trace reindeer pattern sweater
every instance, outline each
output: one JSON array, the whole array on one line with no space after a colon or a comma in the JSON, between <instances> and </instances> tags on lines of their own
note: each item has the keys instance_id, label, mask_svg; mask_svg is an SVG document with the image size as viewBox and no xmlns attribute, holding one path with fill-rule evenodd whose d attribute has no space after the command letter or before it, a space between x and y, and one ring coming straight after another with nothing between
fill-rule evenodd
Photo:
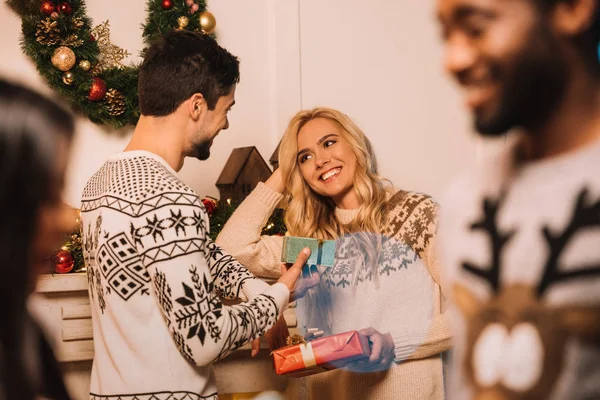
<instances>
[{"instance_id":1,"label":"reindeer pattern sweater","mask_svg":"<svg viewBox=\"0 0 600 400\"><path fill-rule=\"evenodd\" d=\"M287 305L290 292L284 284L277 283L271 287L255 277L208 238L208 217L196 193L179 179L174 170L161 158L144 150L118 154L109 159L90 180L84 190L81 209L84 257L87 269L92 315L95 353L91 377L90 399L105 400L131 399L142 400L182 400L217 399L216 385L211 364L263 333L273 325ZM224 306L219 297L251 299L243 304Z\"/></svg>"},{"instance_id":2,"label":"reindeer pattern sweater","mask_svg":"<svg viewBox=\"0 0 600 400\"><path fill-rule=\"evenodd\" d=\"M519 161L516 150L517 136L500 151L455 184L442 203L440 246L445 275L444 281L453 304L451 312L455 337L450 399L496 398L505 399L591 400L600 398L600 222L600 142L574 152L549 159L524 163Z\"/></svg>"},{"instance_id":3,"label":"reindeer pattern sweater","mask_svg":"<svg viewBox=\"0 0 600 400\"><path fill-rule=\"evenodd\" d=\"M388 371L366 373L340 369L300 379L292 379L287 391L289 399L375 399L379 400L394 399L444 399L442 353L450 347L449 325L444 312L444 301L439 284L439 271L434 252L437 207L430 197L421 194L398 191L390 197L386 205L388 211L383 230L383 240L379 263L380 287L377 288L371 273L363 269L358 270L358 286L353 285L353 267L362 255L355 247L338 243L335 265L321 276L328 289L331 302L327 305L319 303L319 307L327 307L333 317L331 323L332 334L371 327L383 333L391 333L395 346L395 361ZM260 236L261 229L283 196L260 183L230 218L217 239L217 243L230 252L258 276L276 276L281 262L282 236ZM336 209L336 216L341 223L349 224L358 211ZM299 301L298 309L303 310L303 302Z\"/></svg>"}]
</instances>

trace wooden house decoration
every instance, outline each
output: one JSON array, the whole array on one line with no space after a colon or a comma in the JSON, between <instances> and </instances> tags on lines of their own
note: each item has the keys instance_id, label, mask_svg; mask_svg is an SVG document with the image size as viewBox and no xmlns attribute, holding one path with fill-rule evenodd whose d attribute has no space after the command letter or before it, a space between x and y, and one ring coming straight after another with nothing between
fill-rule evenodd
<instances>
[{"instance_id":1,"label":"wooden house decoration","mask_svg":"<svg viewBox=\"0 0 600 400\"><path fill-rule=\"evenodd\" d=\"M271 156L269 160L270 165L271 164L273 171L277 169L279 166L278 158L281 141L280 141L275 150Z\"/></svg>"},{"instance_id":2,"label":"wooden house decoration","mask_svg":"<svg viewBox=\"0 0 600 400\"><path fill-rule=\"evenodd\" d=\"M237 148L233 150L226 163L216 183L220 193L220 202L223 204L229 200L237 202L242 202L249 193L256 187L259 182L267 180L272 173L271 169L255 147L249 147Z\"/></svg>"}]
</instances>

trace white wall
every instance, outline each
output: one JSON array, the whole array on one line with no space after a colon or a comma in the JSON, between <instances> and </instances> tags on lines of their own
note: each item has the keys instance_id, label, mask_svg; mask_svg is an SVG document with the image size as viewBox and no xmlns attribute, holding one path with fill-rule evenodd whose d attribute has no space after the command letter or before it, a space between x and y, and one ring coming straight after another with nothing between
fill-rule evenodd
<instances>
[{"instance_id":1,"label":"white wall","mask_svg":"<svg viewBox=\"0 0 600 400\"><path fill-rule=\"evenodd\" d=\"M470 124L454 85L442 70L442 48L435 22L434 1L392 0L300 0L301 57L302 81L302 107L307 108L322 105L338 108L353 118L373 142L382 175L390 179L397 187L426 192L438 197L460 168L464 168L475 156L475 138L470 133Z\"/></svg>"}]
</instances>

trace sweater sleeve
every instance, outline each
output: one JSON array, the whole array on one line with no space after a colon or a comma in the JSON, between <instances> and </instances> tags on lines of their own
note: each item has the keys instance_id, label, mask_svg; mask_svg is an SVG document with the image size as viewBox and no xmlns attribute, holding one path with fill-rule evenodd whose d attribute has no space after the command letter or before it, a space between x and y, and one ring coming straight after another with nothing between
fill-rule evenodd
<instances>
[{"instance_id":1,"label":"sweater sleeve","mask_svg":"<svg viewBox=\"0 0 600 400\"><path fill-rule=\"evenodd\" d=\"M395 361L399 362L409 359L422 359L438 354L450 349L451 345L451 333L449 321L446 311L446 299L442 290L440 279L440 266L438 262L436 251L437 223L438 205L429 197L422 197L417 206L411 210L411 217L406 220L395 236L400 240L411 245L422 261L433 282L432 298L429 303L433 307L431 319L428 324L425 332L421 329L413 330L409 327L401 333L397 334L392 333L395 346Z\"/></svg>"},{"instance_id":2,"label":"sweater sleeve","mask_svg":"<svg viewBox=\"0 0 600 400\"><path fill-rule=\"evenodd\" d=\"M257 278L253 275L242 265L230 255L226 254L218 245L210 240L207 240L208 246L208 253L206 257L215 286L219 294L226 299L241 299L245 301L250 300L266 291L270 286L265 282Z\"/></svg>"},{"instance_id":3,"label":"sweater sleeve","mask_svg":"<svg viewBox=\"0 0 600 400\"><path fill-rule=\"evenodd\" d=\"M435 250L436 236L433 236L429 246L426 249L424 261L435 283L434 308L434 318L423 342L412 355L410 359L415 359L426 358L439 353L442 353L450 349L452 344L450 323L447 311L447 299L442 289L440 278L440 267L438 263L437 254Z\"/></svg>"},{"instance_id":4,"label":"sweater sleeve","mask_svg":"<svg viewBox=\"0 0 600 400\"><path fill-rule=\"evenodd\" d=\"M225 356L250 341L258 337L275 324L288 302L289 290L281 282L271 286L263 293L258 295L251 301L232 306L223 305L217 293L234 298L245 284L253 279L249 272L209 240L207 233L207 221L204 208L196 203L177 208L161 207L133 220L131 226L131 234L143 264L152 280L157 301L172 337L181 353L188 361L197 365L206 365Z\"/></svg>"},{"instance_id":5,"label":"sweater sleeve","mask_svg":"<svg viewBox=\"0 0 600 400\"><path fill-rule=\"evenodd\" d=\"M229 219L216 239L216 243L231 254L255 275L261 277L280 277L281 254L283 243L283 238L279 236L273 236L261 235L262 229L282 198L281 194L271 189L261 182L254 190L239 206Z\"/></svg>"}]
</instances>

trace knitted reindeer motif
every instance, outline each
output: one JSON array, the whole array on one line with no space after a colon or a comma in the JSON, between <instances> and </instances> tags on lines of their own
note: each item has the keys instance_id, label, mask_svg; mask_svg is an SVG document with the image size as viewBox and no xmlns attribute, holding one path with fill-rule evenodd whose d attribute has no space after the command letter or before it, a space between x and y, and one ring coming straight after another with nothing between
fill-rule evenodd
<instances>
[{"instance_id":1,"label":"knitted reindeer motif","mask_svg":"<svg viewBox=\"0 0 600 400\"><path fill-rule=\"evenodd\" d=\"M543 228L543 235L549 250L541 280L536 287L520 284L502 286L500 280L503 249L516 231L500 232L496 220L500 202L486 199L484 203L484 217L472 225L470 229L483 231L489 235L492 251L491 265L487 268L480 268L466 261L462 266L464 270L488 282L492 290L492 296L485 302L480 301L465 287L458 285L453 288L455 300L465 317L467 325L467 349L465 361L466 375L473 386L476 400L547 399L552 393L552 389L562 370L566 345L569 340L574 339L598 345L600 336L600 305L586 306L580 305L551 306L543 301L544 296L552 286L594 275L600 277L600 260L591 265L580 266L566 270L560 266L560 258L567 245L578 231L588 228L600 228L600 201L591 204L587 201L588 193L585 188L578 196L571 220L561 232L553 233L548 226Z\"/></svg>"}]
</instances>

